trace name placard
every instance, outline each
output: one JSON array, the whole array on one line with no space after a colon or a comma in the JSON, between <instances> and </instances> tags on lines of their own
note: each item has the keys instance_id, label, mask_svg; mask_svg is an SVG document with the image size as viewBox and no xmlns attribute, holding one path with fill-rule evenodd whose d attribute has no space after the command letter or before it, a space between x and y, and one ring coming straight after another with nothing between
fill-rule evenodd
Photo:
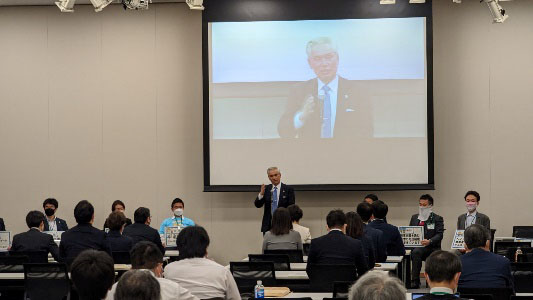
<instances>
[{"instance_id":1,"label":"name placard","mask_svg":"<svg viewBox=\"0 0 533 300\"><path fill-rule=\"evenodd\" d=\"M424 238L424 227L422 226L399 226L398 228L400 232L405 247L424 247L421 243Z\"/></svg>"},{"instance_id":2,"label":"name placard","mask_svg":"<svg viewBox=\"0 0 533 300\"><path fill-rule=\"evenodd\" d=\"M0 231L0 250L2 250L7 251L10 246L11 236L11 232L9 231Z\"/></svg>"},{"instance_id":3,"label":"name placard","mask_svg":"<svg viewBox=\"0 0 533 300\"><path fill-rule=\"evenodd\" d=\"M65 232L63 231L44 231L42 232L48 234L52 235L54 240L61 240L61 235Z\"/></svg>"},{"instance_id":4,"label":"name placard","mask_svg":"<svg viewBox=\"0 0 533 300\"><path fill-rule=\"evenodd\" d=\"M165 245L168 247L175 247L176 245L176 240L178 235L182 229L184 227L166 227L165 232Z\"/></svg>"},{"instance_id":5,"label":"name placard","mask_svg":"<svg viewBox=\"0 0 533 300\"><path fill-rule=\"evenodd\" d=\"M464 230L456 230L454 236L453 243L452 241L451 249L464 249Z\"/></svg>"}]
</instances>

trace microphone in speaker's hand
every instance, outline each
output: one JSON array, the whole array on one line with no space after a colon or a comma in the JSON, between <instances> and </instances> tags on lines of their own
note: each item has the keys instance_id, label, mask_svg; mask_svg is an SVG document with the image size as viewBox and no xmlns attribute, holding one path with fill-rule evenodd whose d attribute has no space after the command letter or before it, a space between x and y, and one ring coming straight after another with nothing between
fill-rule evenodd
<instances>
[{"instance_id":1,"label":"microphone in speaker's hand","mask_svg":"<svg viewBox=\"0 0 533 300\"><path fill-rule=\"evenodd\" d=\"M305 122L307 118L313 114L315 109L316 103L315 97L313 95L309 95L305 100L300 111L300 115L299 117L302 122Z\"/></svg>"}]
</instances>

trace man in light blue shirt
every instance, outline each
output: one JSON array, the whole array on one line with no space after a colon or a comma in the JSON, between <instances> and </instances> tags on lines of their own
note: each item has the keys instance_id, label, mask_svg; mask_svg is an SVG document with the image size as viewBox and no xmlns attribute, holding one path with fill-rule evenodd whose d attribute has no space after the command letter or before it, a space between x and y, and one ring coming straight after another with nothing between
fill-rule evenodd
<instances>
[{"instance_id":1,"label":"man in light blue shirt","mask_svg":"<svg viewBox=\"0 0 533 300\"><path fill-rule=\"evenodd\" d=\"M168 227L178 227L178 226L182 227L193 226L195 225L194 221L188 218L184 217L183 213L184 209L184 202L179 198L175 198L172 202L171 206L171 210L173 214L173 216L165 219L161 224L159 231L160 234L165 234L165 229Z\"/></svg>"}]
</instances>

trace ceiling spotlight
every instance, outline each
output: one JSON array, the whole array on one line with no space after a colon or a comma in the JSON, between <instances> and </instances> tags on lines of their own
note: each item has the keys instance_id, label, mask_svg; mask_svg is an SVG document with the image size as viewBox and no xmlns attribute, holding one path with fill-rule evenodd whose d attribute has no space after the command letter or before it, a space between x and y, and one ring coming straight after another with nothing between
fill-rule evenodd
<instances>
[{"instance_id":1,"label":"ceiling spotlight","mask_svg":"<svg viewBox=\"0 0 533 300\"><path fill-rule=\"evenodd\" d=\"M493 23L503 23L508 17L508 15L506 15L505 10L499 5L498 0L483 0L483 2L486 2L491 12L493 19Z\"/></svg>"},{"instance_id":2,"label":"ceiling spotlight","mask_svg":"<svg viewBox=\"0 0 533 300\"><path fill-rule=\"evenodd\" d=\"M187 5L188 5L191 10L204 10L203 1L204 0L186 0Z\"/></svg>"},{"instance_id":3,"label":"ceiling spotlight","mask_svg":"<svg viewBox=\"0 0 533 300\"><path fill-rule=\"evenodd\" d=\"M124 9L145 10L149 9L148 8L149 3L153 3L152 2L151 0L122 0L122 3L124 7Z\"/></svg>"},{"instance_id":4,"label":"ceiling spotlight","mask_svg":"<svg viewBox=\"0 0 533 300\"><path fill-rule=\"evenodd\" d=\"M54 3L59 7L59 8L61 12L74 12L73 7L75 3L75 0L58 0L60 1Z\"/></svg>"},{"instance_id":5,"label":"ceiling spotlight","mask_svg":"<svg viewBox=\"0 0 533 300\"><path fill-rule=\"evenodd\" d=\"M96 12L100 12L104 8L113 2L115 0L90 0L95 9Z\"/></svg>"}]
</instances>

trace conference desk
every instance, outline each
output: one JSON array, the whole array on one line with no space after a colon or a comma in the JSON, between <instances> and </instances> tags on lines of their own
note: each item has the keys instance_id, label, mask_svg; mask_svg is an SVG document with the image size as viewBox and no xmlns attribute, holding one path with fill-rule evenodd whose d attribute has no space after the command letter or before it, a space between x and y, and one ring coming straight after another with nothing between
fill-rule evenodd
<instances>
[{"instance_id":1,"label":"conference desk","mask_svg":"<svg viewBox=\"0 0 533 300\"><path fill-rule=\"evenodd\" d=\"M0 280L24 280L24 273L22 272L19 272L15 273L0 273ZM114 265L115 275L118 275L119 272L123 272L127 271L131 269L131 265L127 264L116 264ZM70 277L70 272L69 275Z\"/></svg>"},{"instance_id":2,"label":"conference desk","mask_svg":"<svg viewBox=\"0 0 533 300\"><path fill-rule=\"evenodd\" d=\"M310 280L305 270L306 266L306 263L291 263L291 271L275 271L276 279L283 280ZM398 263L380 263L379 266L375 266L374 269L375 270L387 272L396 272L398 267Z\"/></svg>"}]
</instances>

